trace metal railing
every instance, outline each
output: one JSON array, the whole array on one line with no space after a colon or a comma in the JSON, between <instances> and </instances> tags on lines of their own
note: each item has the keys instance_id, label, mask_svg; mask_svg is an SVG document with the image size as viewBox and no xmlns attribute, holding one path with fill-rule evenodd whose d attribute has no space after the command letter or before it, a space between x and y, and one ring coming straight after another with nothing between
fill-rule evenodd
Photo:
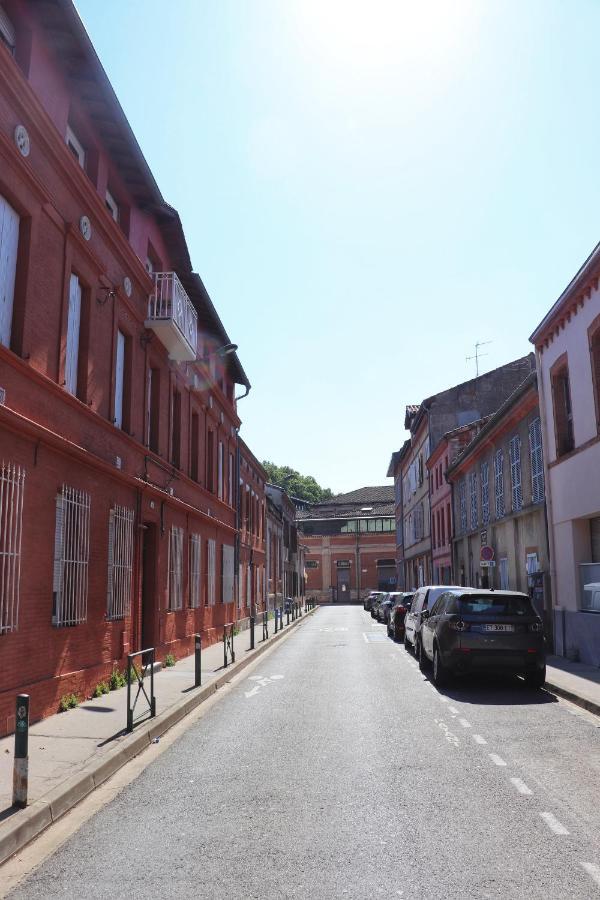
<instances>
[{"instance_id":1,"label":"metal railing","mask_svg":"<svg viewBox=\"0 0 600 900\"><path fill-rule=\"evenodd\" d=\"M154 292L149 299L148 310L148 320L171 320L175 323L194 352L197 353L197 313L188 295L175 272L156 272L154 276L155 285Z\"/></svg>"},{"instance_id":2,"label":"metal railing","mask_svg":"<svg viewBox=\"0 0 600 900\"><path fill-rule=\"evenodd\" d=\"M147 648L147 649L128 654L127 659L127 731L131 732L135 724L145 718L153 718L156 714L156 704L154 692L154 676L155 648ZM140 695L147 701L147 709L145 709L136 716L135 711ZM132 686L138 687L133 703L131 702ZM133 662L136 657L140 657L140 668L138 669ZM148 673L150 684L150 695L146 692L147 678Z\"/></svg>"},{"instance_id":3,"label":"metal railing","mask_svg":"<svg viewBox=\"0 0 600 900\"><path fill-rule=\"evenodd\" d=\"M224 661L224 667L228 666L229 662L234 663L235 661L234 636L235 623L228 623L223 626Z\"/></svg>"}]
</instances>

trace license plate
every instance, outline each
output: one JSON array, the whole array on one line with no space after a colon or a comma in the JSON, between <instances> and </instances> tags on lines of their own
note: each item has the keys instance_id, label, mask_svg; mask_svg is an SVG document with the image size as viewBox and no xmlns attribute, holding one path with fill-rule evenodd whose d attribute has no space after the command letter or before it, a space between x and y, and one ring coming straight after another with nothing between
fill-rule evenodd
<instances>
[{"instance_id":1,"label":"license plate","mask_svg":"<svg viewBox=\"0 0 600 900\"><path fill-rule=\"evenodd\" d=\"M483 626L484 631L489 632L515 632L515 626L511 624L488 624Z\"/></svg>"}]
</instances>

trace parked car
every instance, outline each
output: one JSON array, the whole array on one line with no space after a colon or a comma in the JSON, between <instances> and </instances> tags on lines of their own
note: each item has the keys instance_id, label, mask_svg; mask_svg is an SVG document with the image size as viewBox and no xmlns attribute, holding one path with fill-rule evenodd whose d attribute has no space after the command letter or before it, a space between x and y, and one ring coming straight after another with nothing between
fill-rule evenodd
<instances>
[{"instance_id":1,"label":"parked car","mask_svg":"<svg viewBox=\"0 0 600 900\"><path fill-rule=\"evenodd\" d=\"M373 618L377 618L377 614L379 603L386 597L386 592L377 592L375 597L371 605L370 611Z\"/></svg>"},{"instance_id":2,"label":"parked car","mask_svg":"<svg viewBox=\"0 0 600 900\"><path fill-rule=\"evenodd\" d=\"M394 602L390 610L387 627L388 635L395 640L403 639L404 635L404 625L406 613L410 610L412 599L415 594L408 592L396 592L392 595L394 598Z\"/></svg>"},{"instance_id":3,"label":"parked car","mask_svg":"<svg viewBox=\"0 0 600 900\"><path fill-rule=\"evenodd\" d=\"M379 592L371 591L367 596L364 601L363 606L366 611L370 611L373 603L375 599L379 596Z\"/></svg>"},{"instance_id":4,"label":"parked car","mask_svg":"<svg viewBox=\"0 0 600 900\"><path fill-rule=\"evenodd\" d=\"M385 624L389 616L390 609L394 602L394 600L391 593L385 593L383 597L378 604L376 617L378 621Z\"/></svg>"},{"instance_id":5,"label":"parked car","mask_svg":"<svg viewBox=\"0 0 600 900\"><path fill-rule=\"evenodd\" d=\"M544 686L546 675L546 655L543 625L527 594L507 591L452 589L441 593L431 607L420 612L422 620L419 643L419 662L422 670L433 664L433 680L436 685L442 685L454 672L493 671L522 675L529 686L538 688Z\"/></svg>"},{"instance_id":6,"label":"parked car","mask_svg":"<svg viewBox=\"0 0 600 900\"><path fill-rule=\"evenodd\" d=\"M404 645L408 649L412 648L418 658L419 646L419 634L421 626L421 614L424 609L430 609L441 593L450 590L460 590L465 591L465 587L455 586L425 586L416 590L412 602L410 611L406 613L405 620Z\"/></svg>"}]
</instances>

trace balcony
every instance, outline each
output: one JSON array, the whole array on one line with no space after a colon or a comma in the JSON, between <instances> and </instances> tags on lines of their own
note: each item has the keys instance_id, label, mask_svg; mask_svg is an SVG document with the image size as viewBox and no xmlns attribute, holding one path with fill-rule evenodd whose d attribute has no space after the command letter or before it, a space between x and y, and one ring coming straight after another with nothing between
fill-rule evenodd
<instances>
[{"instance_id":1,"label":"balcony","mask_svg":"<svg viewBox=\"0 0 600 900\"><path fill-rule=\"evenodd\" d=\"M145 323L145 327L152 330L158 337L168 351L170 359L179 362L196 360L197 350L197 313L175 272L160 272L154 274L155 287L148 304L148 317Z\"/></svg>"}]
</instances>

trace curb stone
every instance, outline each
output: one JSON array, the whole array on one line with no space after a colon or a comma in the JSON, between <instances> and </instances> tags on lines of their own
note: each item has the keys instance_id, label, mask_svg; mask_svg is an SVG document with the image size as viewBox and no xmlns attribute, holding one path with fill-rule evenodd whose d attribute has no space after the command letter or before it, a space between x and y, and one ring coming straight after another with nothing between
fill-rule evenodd
<instances>
[{"instance_id":1,"label":"curb stone","mask_svg":"<svg viewBox=\"0 0 600 900\"><path fill-rule=\"evenodd\" d=\"M544 686L549 692L568 700L574 704L600 717L600 704L593 701L566 689L547 680Z\"/></svg>"},{"instance_id":2,"label":"curb stone","mask_svg":"<svg viewBox=\"0 0 600 900\"><path fill-rule=\"evenodd\" d=\"M265 642L259 641L254 651L228 666L221 674L202 687L191 697L185 697L162 713L138 726L138 730L131 735L122 737L116 747L103 754L96 760L90 760L84 768L68 778L45 795L22 810L8 811L8 817L0 822L0 865L31 841L150 745L155 738L161 736L209 698L258 657L290 633L317 610L319 605L303 615Z\"/></svg>"}]
</instances>

